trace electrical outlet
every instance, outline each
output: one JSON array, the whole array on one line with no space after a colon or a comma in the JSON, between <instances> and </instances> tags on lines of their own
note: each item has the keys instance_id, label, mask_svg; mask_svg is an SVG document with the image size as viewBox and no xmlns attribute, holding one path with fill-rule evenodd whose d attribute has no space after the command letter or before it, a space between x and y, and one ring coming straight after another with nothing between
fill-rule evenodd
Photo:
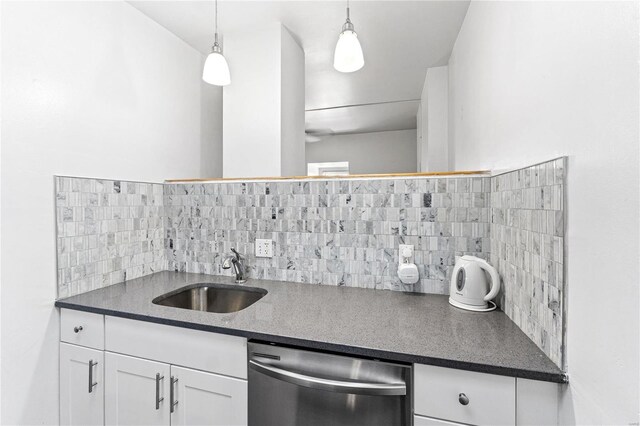
<instances>
[{"instance_id":1,"label":"electrical outlet","mask_svg":"<svg viewBox=\"0 0 640 426\"><path fill-rule=\"evenodd\" d=\"M414 245L400 244L399 247L399 263L405 263L405 260L411 262L413 257L414 251Z\"/></svg>"},{"instance_id":2,"label":"electrical outlet","mask_svg":"<svg viewBox=\"0 0 640 426\"><path fill-rule=\"evenodd\" d=\"M269 239L255 239L255 251L256 257L271 258L273 257L273 240Z\"/></svg>"}]
</instances>

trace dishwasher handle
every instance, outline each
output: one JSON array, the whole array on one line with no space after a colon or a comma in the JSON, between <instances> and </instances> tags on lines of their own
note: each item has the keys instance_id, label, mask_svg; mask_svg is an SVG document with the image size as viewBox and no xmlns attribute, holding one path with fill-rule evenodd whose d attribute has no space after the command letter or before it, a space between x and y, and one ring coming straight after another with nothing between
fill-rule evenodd
<instances>
[{"instance_id":1,"label":"dishwasher handle","mask_svg":"<svg viewBox=\"0 0 640 426\"><path fill-rule=\"evenodd\" d=\"M342 381L315 377L286 370L261 363L253 360L249 360L249 365L251 369L277 379L297 385L310 388L334 392L366 395L389 396L399 396L406 395L406 383L382 383L362 382Z\"/></svg>"}]
</instances>

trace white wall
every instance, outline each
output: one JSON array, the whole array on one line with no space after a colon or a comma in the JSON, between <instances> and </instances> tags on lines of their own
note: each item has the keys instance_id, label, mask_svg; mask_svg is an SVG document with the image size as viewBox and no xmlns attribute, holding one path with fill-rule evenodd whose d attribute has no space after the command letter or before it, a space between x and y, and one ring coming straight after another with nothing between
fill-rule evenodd
<instances>
[{"instance_id":1,"label":"white wall","mask_svg":"<svg viewBox=\"0 0 640 426\"><path fill-rule=\"evenodd\" d=\"M282 26L281 79L282 90L281 141L281 176L306 176L305 149L305 55L303 50L286 28Z\"/></svg>"},{"instance_id":2,"label":"white wall","mask_svg":"<svg viewBox=\"0 0 640 426\"><path fill-rule=\"evenodd\" d=\"M415 172L416 168L417 136L416 129L409 130L341 135L337 135L318 142L306 144L306 162L328 162L349 161L351 174L384 173Z\"/></svg>"},{"instance_id":3,"label":"white wall","mask_svg":"<svg viewBox=\"0 0 640 426\"><path fill-rule=\"evenodd\" d=\"M426 134L426 141L422 141L426 146L426 168L422 171L435 172L452 170L449 163L448 120L448 66L435 67L428 68L425 82L426 92L426 102L427 106L423 111L426 110L427 125L425 126ZM425 101L424 97L421 102ZM423 96L425 91L423 88Z\"/></svg>"},{"instance_id":4,"label":"white wall","mask_svg":"<svg viewBox=\"0 0 640 426\"><path fill-rule=\"evenodd\" d=\"M639 232L639 139L638 2L493 2L473 1L470 6L449 63L450 103L450 133L453 143L456 169L497 169L529 164L568 154L567 210L568 370L570 384L563 395L560 417L563 424L632 424L639 421Z\"/></svg>"},{"instance_id":5,"label":"white wall","mask_svg":"<svg viewBox=\"0 0 640 426\"><path fill-rule=\"evenodd\" d=\"M2 422L2 363L2 314L1 316L2 308L2 257L0 252L0 425ZM3 78L1 49L3 29L2 30L3 14L3 8L0 2L0 129L2 125L2 84ZM0 131L0 251L2 244L2 199L1 195L2 179L2 160L1 162L2 154L2 132Z\"/></svg>"},{"instance_id":6,"label":"white wall","mask_svg":"<svg viewBox=\"0 0 640 426\"><path fill-rule=\"evenodd\" d=\"M419 120L419 125L417 129L418 133L418 159L419 165L417 171L422 172L428 172L428 127L429 123L428 116L428 92L427 77L425 72L425 79L422 90L418 114L420 115Z\"/></svg>"},{"instance_id":7,"label":"white wall","mask_svg":"<svg viewBox=\"0 0 640 426\"><path fill-rule=\"evenodd\" d=\"M435 172L452 170L452 166L449 161L448 111L448 66L427 68L423 86L418 113L418 172Z\"/></svg>"},{"instance_id":8,"label":"white wall","mask_svg":"<svg viewBox=\"0 0 640 426\"><path fill-rule=\"evenodd\" d=\"M281 24L274 24L263 29L225 34L223 50L229 65L231 76L231 84L223 88L223 177L264 176L280 176L280 113L281 109L280 88L280 54ZM279 141L276 150L274 141Z\"/></svg>"},{"instance_id":9,"label":"white wall","mask_svg":"<svg viewBox=\"0 0 640 426\"><path fill-rule=\"evenodd\" d=\"M424 127L422 121L422 102L420 102L418 106L418 110L416 116L416 121L417 127L416 132L417 146L416 171L421 172L422 170L422 155L423 133Z\"/></svg>"},{"instance_id":10,"label":"white wall","mask_svg":"<svg viewBox=\"0 0 640 426\"><path fill-rule=\"evenodd\" d=\"M58 354L59 322L53 303L56 297L56 267L55 262L53 174L62 174L156 181L169 177L198 176L200 167L200 91L201 55L124 2L2 2L2 156L1 160L2 294L1 300L2 368L1 392L2 424L56 424L58 420Z\"/></svg>"},{"instance_id":11,"label":"white wall","mask_svg":"<svg viewBox=\"0 0 640 426\"><path fill-rule=\"evenodd\" d=\"M304 156L304 53L281 23L273 23L261 28L242 32L225 34L224 52L229 64L232 83L223 89L223 177L282 176L295 171L305 173ZM301 145L294 146L298 139Z\"/></svg>"},{"instance_id":12,"label":"white wall","mask_svg":"<svg viewBox=\"0 0 640 426\"><path fill-rule=\"evenodd\" d=\"M200 162L201 176L209 178L219 178L223 176L223 120L222 116L223 108L223 87L211 85L201 80L201 157ZM203 57L202 66L203 68L206 57Z\"/></svg>"}]
</instances>

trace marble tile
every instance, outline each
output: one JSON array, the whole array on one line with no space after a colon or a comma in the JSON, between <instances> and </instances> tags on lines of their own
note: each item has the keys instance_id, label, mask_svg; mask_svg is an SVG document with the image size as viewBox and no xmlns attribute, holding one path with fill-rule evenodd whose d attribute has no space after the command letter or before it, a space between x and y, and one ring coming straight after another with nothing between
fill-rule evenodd
<instances>
[{"instance_id":1,"label":"marble tile","mask_svg":"<svg viewBox=\"0 0 640 426\"><path fill-rule=\"evenodd\" d=\"M162 226L163 202L163 185L159 184L64 177L55 177L58 281L58 297L65 297L89 291L159 271L165 269L164 234Z\"/></svg>"},{"instance_id":2,"label":"marble tile","mask_svg":"<svg viewBox=\"0 0 640 426\"><path fill-rule=\"evenodd\" d=\"M441 294L448 294L450 277L457 257L468 254L488 259L498 268L504 282L499 301L502 310L558 365L562 365L564 322L564 158L493 177L463 177L318 181L300 182L222 182L178 184L162 184L64 177L55 177L58 285L59 298L70 296L163 270L230 276L230 271L221 269L222 259L234 248L246 255L249 277L304 283ZM399 244L413 244L421 280L414 285L402 285L396 275ZM255 258L254 242L257 237L274 240L274 258Z\"/></svg>"},{"instance_id":3,"label":"marble tile","mask_svg":"<svg viewBox=\"0 0 640 426\"><path fill-rule=\"evenodd\" d=\"M500 307L558 366L563 367L564 341L564 296L565 292L564 273L564 195L565 157L493 177L490 181L491 238L490 261L498 270L502 278L502 287L499 299Z\"/></svg>"},{"instance_id":4,"label":"marble tile","mask_svg":"<svg viewBox=\"0 0 640 426\"><path fill-rule=\"evenodd\" d=\"M486 258L490 249L489 230L489 178L483 177L464 178L369 180L341 180L303 182L173 184L165 186L165 216L166 254L169 270L191 272L211 271L216 274L230 274L221 268L221 260L233 247L245 255L250 266L249 275L261 278L333 285L448 294L448 283L456 256L471 254ZM396 274L399 244L414 244L422 269L433 273L422 275L420 283L402 286ZM257 238L273 239L275 245L274 259L255 258L253 241ZM444 254L440 257L428 256L433 249Z\"/></svg>"}]
</instances>

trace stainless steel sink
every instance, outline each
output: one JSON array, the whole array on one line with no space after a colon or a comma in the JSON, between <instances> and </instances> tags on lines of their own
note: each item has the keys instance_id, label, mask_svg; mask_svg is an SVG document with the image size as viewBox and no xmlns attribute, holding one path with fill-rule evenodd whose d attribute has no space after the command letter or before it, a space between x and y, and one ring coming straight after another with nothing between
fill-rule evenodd
<instances>
[{"instance_id":1,"label":"stainless steel sink","mask_svg":"<svg viewBox=\"0 0 640 426\"><path fill-rule=\"evenodd\" d=\"M227 313L236 312L246 308L258 301L267 294L266 290L260 288L210 283L200 283L187 286L157 297L152 302L154 304L192 310L220 313Z\"/></svg>"}]
</instances>

